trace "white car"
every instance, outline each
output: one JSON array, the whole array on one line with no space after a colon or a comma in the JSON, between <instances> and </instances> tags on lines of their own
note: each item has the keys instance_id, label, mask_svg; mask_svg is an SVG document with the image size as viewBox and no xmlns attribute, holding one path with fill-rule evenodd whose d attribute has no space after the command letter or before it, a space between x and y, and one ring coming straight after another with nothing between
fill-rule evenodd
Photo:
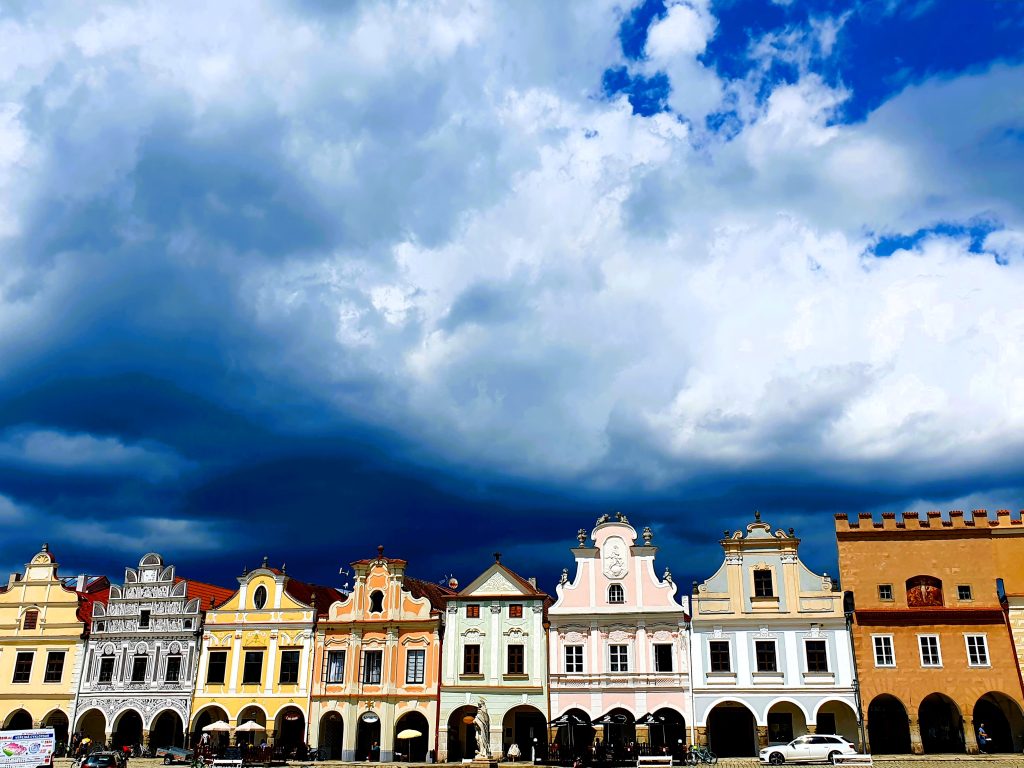
<instances>
[{"instance_id":1,"label":"white car","mask_svg":"<svg viewBox=\"0 0 1024 768\"><path fill-rule=\"evenodd\" d=\"M763 763L769 763L773 765L780 765L787 762L824 762L833 763L835 755L856 754L856 750L852 744L840 736L834 735L803 735L786 744L770 746L760 750L758 759Z\"/></svg>"}]
</instances>

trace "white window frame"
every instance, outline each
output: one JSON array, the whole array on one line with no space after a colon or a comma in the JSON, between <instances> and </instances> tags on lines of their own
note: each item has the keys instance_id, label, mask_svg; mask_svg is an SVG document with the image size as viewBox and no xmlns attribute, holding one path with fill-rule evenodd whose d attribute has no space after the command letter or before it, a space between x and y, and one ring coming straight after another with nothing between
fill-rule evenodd
<instances>
[{"instance_id":1,"label":"white window frame","mask_svg":"<svg viewBox=\"0 0 1024 768\"><path fill-rule=\"evenodd\" d=\"M406 650L406 685L424 685L426 680L426 648L410 648ZM410 676L414 676L415 669L411 662L414 657L419 657L421 661L419 667L419 680L410 680Z\"/></svg>"},{"instance_id":2,"label":"white window frame","mask_svg":"<svg viewBox=\"0 0 1024 768\"><path fill-rule=\"evenodd\" d=\"M885 602L894 602L895 598L894 585L889 583L882 583L877 585L878 600ZM887 588L889 594L888 598L882 595L882 589L883 587Z\"/></svg>"},{"instance_id":3,"label":"white window frame","mask_svg":"<svg viewBox=\"0 0 1024 768\"><path fill-rule=\"evenodd\" d=\"M676 655L676 644L672 642L655 642L651 644L651 663L650 667L653 672L664 674L673 673L677 672ZM671 669L667 670L657 670L657 648L660 646L667 646L670 650L670 657Z\"/></svg>"},{"instance_id":4,"label":"white window frame","mask_svg":"<svg viewBox=\"0 0 1024 768\"><path fill-rule=\"evenodd\" d=\"M917 635L918 640L919 658L922 669L923 668L935 669L943 667L941 647L941 642L938 634L929 633L927 634L921 634ZM925 663L924 652L924 639L934 639L935 643L935 653L938 660L936 664Z\"/></svg>"},{"instance_id":5,"label":"white window frame","mask_svg":"<svg viewBox=\"0 0 1024 768\"><path fill-rule=\"evenodd\" d=\"M812 638L804 638L804 667L807 674L832 674L832 662L828 639L825 637ZM813 672L809 670L809 657L806 645L810 642L819 642L824 643L825 649L826 669L823 671L817 671Z\"/></svg>"},{"instance_id":6,"label":"white window frame","mask_svg":"<svg viewBox=\"0 0 1024 768\"><path fill-rule=\"evenodd\" d=\"M958 601L965 602L973 602L974 599L973 594L973 585L969 584L958 584L956 587ZM961 597L960 592L961 589L966 589L968 593L968 597Z\"/></svg>"},{"instance_id":7,"label":"white window frame","mask_svg":"<svg viewBox=\"0 0 1024 768\"><path fill-rule=\"evenodd\" d=\"M628 643L608 643L608 669L610 673L618 674L629 673L631 670L630 648ZM612 647L620 647L625 649L625 669L614 670L612 667Z\"/></svg>"},{"instance_id":8,"label":"white window frame","mask_svg":"<svg viewBox=\"0 0 1024 768\"><path fill-rule=\"evenodd\" d=\"M967 654L968 666L972 668L987 668L991 667L991 658L988 646L986 633L978 633L964 633L965 649ZM984 664L979 664L971 662L971 651L969 642L969 638L981 638L986 660Z\"/></svg>"},{"instance_id":9,"label":"white window frame","mask_svg":"<svg viewBox=\"0 0 1024 768\"><path fill-rule=\"evenodd\" d=\"M625 591L623 586L620 582L610 583L607 590L607 601L609 605L621 605L625 604ZM617 595L621 595L621 599L612 600L612 591L613 589L617 590Z\"/></svg>"},{"instance_id":10,"label":"white window frame","mask_svg":"<svg viewBox=\"0 0 1024 768\"><path fill-rule=\"evenodd\" d=\"M758 638L756 637L752 639L752 646L751 646L753 665L752 669L754 674L769 675L780 675L784 674L784 665L779 653L779 644L777 638ZM767 643L771 643L774 647L775 671L762 671L758 669L757 648L757 644L762 642Z\"/></svg>"},{"instance_id":11,"label":"white window frame","mask_svg":"<svg viewBox=\"0 0 1024 768\"><path fill-rule=\"evenodd\" d=\"M736 656L732 641L725 637L709 637L707 647L707 669L709 674L715 674L719 675L730 674L735 674L735 669L736 665L733 662ZM721 642L726 644L728 649L729 663L729 669L726 671L718 671L712 670L711 647L711 642Z\"/></svg>"},{"instance_id":12,"label":"white window frame","mask_svg":"<svg viewBox=\"0 0 1024 768\"><path fill-rule=\"evenodd\" d=\"M583 644L569 644L564 646L563 659L563 664L565 673L570 674L581 674L585 672L586 656ZM568 651L571 649L579 649L579 654L580 670L569 670L569 664Z\"/></svg>"},{"instance_id":13,"label":"white window frame","mask_svg":"<svg viewBox=\"0 0 1024 768\"><path fill-rule=\"evenodd\" d=\"M892 634L871 634L874 665L878 668L894 668L897 666L895 650L894 637ZM887 641L888 650L892 659L891 663L879 663L878 640Z\"/></svg>"}]
</instances>

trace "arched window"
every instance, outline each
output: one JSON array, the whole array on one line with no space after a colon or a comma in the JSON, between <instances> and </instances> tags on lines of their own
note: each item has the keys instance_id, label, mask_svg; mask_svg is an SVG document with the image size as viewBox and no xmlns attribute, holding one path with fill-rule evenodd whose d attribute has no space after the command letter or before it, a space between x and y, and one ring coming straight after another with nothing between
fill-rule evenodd
<instances>
[{"instance_id":1,"label":"arched window","mask_svg":"<svg viewBox=\"0 0 1024 768\"><path fill-rule=\"evenodd\" d=\"M907 603L909 607L943 607L942 581L932 576L916 576L906 581Z\"/></svg>"},{"instance_id":2,"label":"arched window","mask_svg":"<svg viewBox=\"0 0 1024 768\"><path fill-rule=\"evenodd\" d=\"M256 588L253 597L254 605L256 609L261 609L266 605L267 599L267 589L261 585Z\"/></svg>"},{"instance_id":3,"label":"arched window","mask_svg":"<svg viewBox=\"0 0 1024 768\"><path fill-rule=\"evenodd\" d=\"M624 597L624 590L620 584L611 584L608 589L608 602L611 604L622 604L625 602Z\"/></svg>"},{"instance_id":4,"label":"arched window","mask_svg":"<svg viewBox=\"0 0 1024 768\"><path fill-rule=\"evenodd\" d=\"M25 611L23 619L23 629L28 630L37 629L39 612L34 609L32 609Z\"/></svg>"},{"instance_id":5,"label":"arched window","mask_svg":"<svg viewBox=\"0 0 1024 768\"><path fill-rule=\"evenodd\" d=\"M384 593L379 590L375 590L370 595L370 607L369 609L371 613L382 613L383 609Z\"/></svg>"}]
</instances>

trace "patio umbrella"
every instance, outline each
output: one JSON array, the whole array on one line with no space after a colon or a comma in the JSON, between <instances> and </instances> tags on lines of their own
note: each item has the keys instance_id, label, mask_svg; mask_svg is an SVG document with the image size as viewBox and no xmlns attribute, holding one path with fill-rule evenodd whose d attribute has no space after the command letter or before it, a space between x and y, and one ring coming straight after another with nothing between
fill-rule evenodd
<instances>
[{"instance_id":1,"label":"patio umbrella","mask_svg":"<svg viewBox=\"0 0 1024 768\"><path fill-rule=\"evenodd\" d=\"M230 725L225 721L219 720L221 721L215 721L201 728L205 732L229 732L231 729Z\"/></svg>"},{"instance_id":2,"label":"patio umbrella","mask_svg":"<svg viewBox=\"0 0 1024 768\"><path fill-rule=\"evenodd\" d=\"M250 720L237 727L235 732L254 732L258 731L262 732L266 730L265 726L259 724L254 721Z\"/></svg>"},{"instance_id":3,"label":"patio umbrella","mask_svg":"<svg viewBox=\"0 0 1024 768\"><path fill-rule=\"evenodd\" d=\"M409 739L418 737L423 735L419 730L408 728L401 731L397 734L397 739Z\"/></svg>"}]
</instances>

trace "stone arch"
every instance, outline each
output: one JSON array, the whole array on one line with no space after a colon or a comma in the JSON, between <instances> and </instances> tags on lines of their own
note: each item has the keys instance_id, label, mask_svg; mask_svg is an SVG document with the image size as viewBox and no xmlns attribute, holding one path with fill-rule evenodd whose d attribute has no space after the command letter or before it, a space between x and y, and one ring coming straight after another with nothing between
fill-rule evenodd
<instances>
[{"instance_id":1,"label":"stone arch","mask_svg":"<svg viewBox=\"0 0 1024 768\"><path fill-rule=\"evenodd\" d=\"M806 710L795 700L785 697L778 697L766 707L763 725L767 726L768 744L788 743L798 736L808 733L807 722L808 718Z\"/></svg>"},{"instance_id":2,"label":"stone arch","mask_svg":"<svg viewBox=\"0 0 1024 768\"><path fill-rule=\"evenodd\" d=\"M447 761L452 762L460 762L465 758L471 758L475 755L471 750L474 742L473 737L473 728L472 719L476 711L476 707L472 705L463 705L453 710L449 716L447 726ZM468 717L469 722L465 722Z\"/></svg>"},{"instance_id":3,"label":"stone arch","mask_svg":"<svg viewBox=\"0 0 1024 768\"><path fill-rule=\"evenodd\" d=\"M158 748L163 747L184 747L184 722L179 712L173 709L169 708L160 711L153 716L148 727L150 734L149 740L151 745Z\"/></svg>"},{"instance_id":4,"label":"stone arch","mask_svg":"<svg viewBox=\"0 0 1024 768\"><path fill-rule=\"evenodd\" d=\"M306 727L306 716L304 711L299 707L293 704L289 704L279 709L274 718L274 745L283 749L287 755L305 743Z\"/></svg>"},{"instance_id":5,"label":"stone arch","mask_svg":"<svg viewBox=\"0 0 1024 768\"><path fill-rule=\"evenodd\" d=\"M586 707L574 706L565 710L556 720L565 717L581 720L584 724L575 724L558 726L554 742L559 752L558 756L559 762L563 763L567 762L571 763L574 757L588 755L590 746L594 741L596 730L591 724L593 720L592 714Z\"/></svg>"},{"instance_id":6,"label":"stone arch","mask_svg":"<svg viewBox=\"0 0 1024 768\"><path fill-rule=\"evenodd\" d=\"M976 730L983 725L990 742L984 747L984 751L995 753L1019 753L1024 747L1024 714L1018 702L1005 693L992 691L980 696L973 708L973 723Z\"/></svg>"},{"instance_id":7,"label":"stone arch","mask_svg":"<svg viewBox=\"0 0 1024 768\"><path fill-rule=\"evenodd\" d=\"M360 714L356 726L356 749L355 760L362 761L379 762L381 758L380 751L381 739L381 720L379 714L371 710L366 710Z\"/></svg>"},{"instance_id":8,"label":"stone arch","mask_svg":"<svg viewBox=\"0 0 1024 768\"><path fill-rule=\"evenodd\" d=\"M76 723L75 730L80 732L86 737L92 739L93 745L101 745L105 743L107 722L104 713L99 709L94 707L86 710L79 715Z\"/></svg>"},{"instance_id":9,"label":"stone arch","mask_svg":"<svg viewBox=\"0 0 1024 768\"><path fill-rule=\"evenodd\" d=\"M394 733L394 744L395 760L422 763L426 761L429 744L429 723L426 717L422 712L415 710L409 710L399 715L396 719ZM419 737L399 739L397 735L406 730L415 730L421 733ZM401 759L396 755L401 754Z\"/></svg>"},{"instance_id":10,"label":"stone arch","mask_svg":"<svg viewBox=\"0 0 1024 768\"><path fill-rule=\"evenodd\" d=\"M222 706L215 704L208 704L192 714L192 722L190 730L193 748L200 743L204 734L203 728L213 722L218 721L231 722L227 712ZM210 741L214 744L227 742L227 733L210 733Z\"/></svg>"},{"instance_id":11,"label":"stone arch","mask_svg":"<svg viewBox=\"0 0 1024 768\"><path fill-rule=\"evenodd\" d=\"M343 753L345 722L342 714L336 710L331 710L321 716L318 733L318 742L319 760L341 760Z\"/></svg>"},{"instance_id":12,"label":"stone arch","mask_svg":"<svg viewBox=\"0 0 1024 768\"><path fill-rule=\"evenodd\" d=\"M25 709L19 708L9 713L4 722L4 728L10 730L23 730L32 729L34 725L32 715Z\"/></svg>"},{"instance_id":13,"label":"stone arch","mask_svg":"<svg viewBox=\"0 0 1024 768\"><path fill-rule=\"evenodd\" d=\"M272 728L268 725L271 721L265 708L257 703L251 702L246 704L240 709L234 725L237 727L251 721L262 727L263 731L252 731L236 732L236 742L240 744L257 745L266 738L269 742Z\"/></svg>"},{"instance_id":14,"label":"stone arch","mask_svg":"<svg viewBox=\"0 0 1024 768\"><path fill-rule=\"evenodd\" d=\"M870 703L867 710L867 730L869 747L872 753L883 754L909 754L911 750L909 720L906 708L900 699L890 694L879 694Z\"/></svg>"},{"instance_id":15,"label":"stone arch","mask_svg":"<svg viewBox=\"0 0 1024 768\"><path fill-rule=\"evenodd\" d=\"M142 714L134 708L125 708L114 717L112 725L112 742L115 747L140 745L143 740L144 720Z\"/></svg>"},{"instance_id":16,"label":"stone arch","mask_svg":"<svg viewBox=\"0 0 1024 768\"><path fill-rule=\"evenodd\" d=\"M922 745L925 753L966 752L963 729L963 720L959 707L953 699L944 694L936 692L923 698L919 706L918 715Z\"/></svg>"},{"instance_id":17,"label":"stone arch","mask_svg":"<svg viewBox=\"0 0 1024 768\"><path fill-rule=\"evenodd\" d=\"M651 713L658 723L648 726L648 741L656 754L666 749L675 759L682 759L688 742L687 723L684 715L678 708L671 705L666 705L655 710Z\"/></svg>"},{"instance_id":18,"label":"stone arch","mask_svg":"<svg viewBox=\"0 0 1024 768\"><path fill-rule=\"evenodd\" d=\"M841 736L856 744L860 743L857 714L852 704L840 699L823 699L816 704L814 712L814 719L816 726L816 732L820 734L833 734Z\"/></svg>"},{"instance_id":19,"label":"stone arch","mask_svg":"<svg viewBox=\"0 0 1024 768\"><path fill-rule=\"evenodd\" d=\"M70 728L69 727L70 723L68 715L62 709L53 709L41 721L43 726L53 728L56 744L68 744Z\"/></svg>"},{"instance_id":20,"label":"stone arch","mask_svg":"<svg viewBox=\"0 0 1024 768\"><path fill-rule=\"evenodd\" d=\"M757 715L746 703L734 699L722 698L707 710L706 719L707 736L710 749L720 757L751 757L757 755Z\"/></svg>"},{"instance_id":21,"label":"stone arch","mask_svg":"<svg viewBox=\"0 0 1024 768\"><path fill-rule=\"evenodd\" d=\"M620 762L625 759L627 746L636 741L636 714L627 707L618 706L611 709L605 714L593 721L593 724L600 727L599 733L607 754L610 747L613 762Z\"/></svg>"},{"instance_id":22,"label":"stone arch","mask_svg":"<svg viewBox=\"0 0 1024 768\"><path fill-rule=\"evenodd\" d=\"M502 740L501 747L502 755L507 755L512 744L517 744L520 754L520 760L528 760L535 756L545 760L547 756L547 726L545 714L535 706L528 704L521 704L508 709L502 719Z\"/></svg>"}]
</instances>

